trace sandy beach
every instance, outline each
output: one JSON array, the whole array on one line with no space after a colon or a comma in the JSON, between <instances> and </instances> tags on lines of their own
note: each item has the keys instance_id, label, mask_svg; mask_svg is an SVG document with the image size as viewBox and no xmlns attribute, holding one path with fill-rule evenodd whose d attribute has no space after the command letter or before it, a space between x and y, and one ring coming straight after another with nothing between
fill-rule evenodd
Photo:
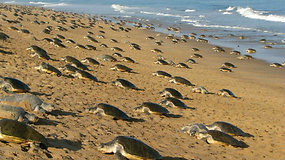
<instances>
[{"instance_id":1,"label":"sandy beach","mask_svg":"<svg viewBox=\"0 0 285 160\"><path fill-rule=\"evenodd\" d=\"M230 55L231 48L224 48L226 53L218 53L213 50L213 45L188 39L184 42L180 40L176 45L163 34L159 34L149 30L104 21L99 18L92 19L85 15L60 12L38 8L8 5L2 4L0 10L0 32L7 34L10 38L6 41L0 40L0 76L16 78L30 86L32 92L44 93L38 96L45 102L55 104L56 110L44 116L38 115L42 119L34 124L28 124L48 139L50 145L46 151L36 150L22 151L19 144L7 143L0 143L0 159L14 160L33 159L56 159L71 160L88 159L109 160L116 159L113 154L104 154L97 150L99 144L110 141L118 135L132 136L144 142L158 151L166 160L183 159L191 160L210 159L239 159L243 160L264 159L285 160L284 143L284 131L285 117L284 113L285 95L285 72L284 67L280 68L269 67L269 63L256 59L246 60L239 60L237 55ZM216 144L208 144L185 133L178 132L184 125L195 123L211 124L216 121L225 121L237 126L255 137L234 137L250 146L244 149ZM137 63L131 63L120 61L122 58L113 56L119 61L110 62L97 59L102 65L98 67L94 65L85 63L91 71L87 71L95 76L102 83L63 76L59 77L55 75L38 72L34 67L45 62L57 68L68 64L60 59L66 56L73 56L79 60L104 54L113 55L112 47L118 47L123 49L122 55L133 59ZM177 118L134 112L133 109L144 102L160 103L164 99L158 93L165 88L174 88L189 100L182 100L186 105L196 109L167 108L172 115L181 115ZM232 91L238 98L223 97L215 94L208 94L192 93L192 87L170 83L168 78L155 77L151 74L159 70L165 71L173 76L181 76L197 86L203 86L209 91L215 93L224 88ZM109 117L99 117L85 112L86 108L93 107L99 103L108 103L119 108L131 117L142 120L137 122L117 121ZM46 60L35 57L31 57L26 49L32 45L36 45L44 49L53 60ZM175 63L184 63L192 69L180 68L169 65L154 64L159 54ZM110 83L118 78L125 79L133 83L141 91L121 88ZM56 38L58 34L65 37L62 43L67 48L57 47L42 39L47 38ZM116 64L122 64L132 68L135 73L129 73L109 70ZM198 64L191 64L186 62L194 53L191 48L198 48L203 58L194 58ZM231 70L234 72L221 72L219 69L224 62L229 62L238 67ZM96 46L96 50L92 50L75 48L76 44ZM24 33L8 28L12 26L21 29L30 30L29 34ZM130 49L129 43L140 44L141 50ZM84 36L89 35L94 37L98 43L88 41ZM48 26L52 27L50 35L42 32ZM155 53L150 51L155 48L159 49L164 53ZM71 20L75 20L77 28L72 29ZM65 39L72 39L77 44L67 43ZM120 30L119 27L130 28L128 32ZM163 41L161 46L155 45L154 41ZM1 90L0 97L10 95ZM67 31L58 30L57 25L67 29ZM107 44L107 48L101 47L100 44ZM116 39L117 43L111 42L110 39ZM146 40L150 36L156 40ZM6 20L18 20L10 23ZM110 27L117 29L115 32ZM19 9L16 15L15 9ZM102 34L104 38L97 36Z\"/></svg>"}]
</instances>

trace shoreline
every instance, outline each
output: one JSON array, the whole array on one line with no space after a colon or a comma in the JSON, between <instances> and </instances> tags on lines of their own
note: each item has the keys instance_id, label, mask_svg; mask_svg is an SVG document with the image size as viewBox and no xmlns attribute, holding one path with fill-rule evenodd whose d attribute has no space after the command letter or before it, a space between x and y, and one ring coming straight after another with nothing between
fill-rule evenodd
<instances>
[{"instance_id":1,"label":"shoreline","mask_svg":"<svg viewBox=\"0 0 285 160\"><path fill-rule=\"evenodd\" d=\"M180 38L177 44L165 38L166 34L136 28L102 20L98 17L91 19L84 15L22 6L15 7L18 9L26 14L15 16L14 5L9 5L11 11L0 8L1 18L12 20L23 17L17 24L9 23L1 19L0 31L10 36L9 41L0 41L0 49L13 54L0 54L1 76L7 76L19 79L29 85L32 91L45 94L38 96L45 102L55 104L56 110L44 116L40 115L41 122L30 125L46 137L49 141L48 156L43 150L36 150L22 151L20 145L11 143L7 144L0 142L0 156L9 159L46 159L50 156L54 159L99 159L106 160L115 159L114 155L100 153L97 149L100 143L105 143L120 135L134 136L157 150L166 160L183 159L284 159L284 151L282 150L284 135L280 134L284 129L284 118L285 72L284 68L272 68L265 61L257 59L241 60L230 54L231 49L224 47L226 53L219 53L212 51L214 45L187 39L184 43ZM216 121L226 121L255 136L250 138L234 137L250 146L244 149L216 144L208 144L184 133L176 132L187 124L196 123L210 124ZM64 76L59 77L55 75L38 72L34 67L44 62L58 68L67 64L61 58L67 56L73 56L79 60L104 54L112 55L113 52L118 52L124 56L132 58L136 63L121 62L122 57L115 57L118 62L110 62L97 59L102 65L100 66L84 63L90 69L89 73L95 76L102 83ZM177 118L134 112L134 108L146 101L158 103L165 99L157 93L168 87L180 91L188 100L182 100L187 106L196 108L195 110L167 107L171 114L182 116ZM219 96L215 94L201 94L192 92L192 87L170 83L169 79L153 76L152 73L159 70L165 71L174 76L180 76L187 79L197 86L203 86L209 91L215 93L224 88L231 90L239 99ZM86 108L93 107L99 103L107 103L115 106L127 113L131 117L144 120L139 122L116 121L106 116L100 117L94 114L85 113ZM198 48L203 58L194 58L198 64L186 63L191 69L179 68L169 65L160 65L155 63L158 54L175 63L185 63L194 53L191 48ZM26 49L32 45L36 45L46 50L50 57L56 61L45 60L30 56ZM123 78L133 83L140 91L121 88L111 84L116 78ZM109 70L116 64L122 64L132 68L135 73L129 73ZM224 62L230 62L237 66L231 73L218 71ZM58 47L42 39L57 37L66 48ZM75 48L78 43L84 46L93 45L97 50L92 50ZM29 29L30 35L8 28L12 26L21 29ZM135 43L141 45L141 50L130 49L129 43ZM99 43L86 40L86 34L94 37ZM42 33L47 26L52 26L51 34ZM124 51L113 51L111 47L119 47ZM150 50L160 49L163 53L154 53ZM155 45L154 41L163 41L161 46ZM72 39L76 44L67 43L66 39ZM152 36L155 40L146 40L147 36ZM58 26L64 27L67 31L59 30ZM1 90L1 97L8 94ZM102 47L101 44L107 44L107 48ZM57 35L65 36L64 39ZM41 23L36 24L35 20ZM126 27L131 29L126 31ZM119 42L111 41L113 39Z\"/></svg>"}]
</instances>

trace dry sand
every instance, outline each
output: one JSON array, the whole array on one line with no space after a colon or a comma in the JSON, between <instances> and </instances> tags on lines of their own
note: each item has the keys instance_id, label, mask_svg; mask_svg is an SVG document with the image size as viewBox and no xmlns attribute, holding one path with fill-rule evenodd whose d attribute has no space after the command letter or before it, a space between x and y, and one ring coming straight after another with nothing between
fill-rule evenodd
<instances>
[{"instance_id":1,"label":"dry sand","mask_svg":"<svg viewBox=\"0 0 285 160\"><path fill-rule=\"evenodd\" d=\"M99 20L95 23L94 27L86 28L81 27L74 29L69 28L71 19L82 21L82 26L89 26L88 19L63 13L31 8L27 9L20 7L21 11L40 14L37 16L25 14L19 24L8 23L2 19L16 20L13 6L10 10L0 9L1 13L8 17L0 16L0 31L10 36L8 42L0 41L1 50L12 52L14 54L0 54L0 75L16 78L28 84L32 91L48 94L39 97L45 101L56 105L57 110L46 116L42 122L31 126L48 138L51 145L48 149L50 155L48 156L40 151L33 151L23 152L18 144L0 143L0 159L47 159L51 157L55 159L100 159L107 160L115 159L114 155L101 154L96 148L100 143L109 141L119 135L127 135L136 137L157 150L168 159L252 159L285 159L284 146L284 136L285 72L284 68L274 68L259 60L238 60L235 55L229 55L230 49L226 49L226 53L217 53L212 50L212 45L191 40L174 44L162 34L158 36L153 32L132 27L130 32L114 31L110 29L112 23L106 24ZM128 80L145 91L128 90L114 86L109 83L105 84L82 80L75 78L60 77L37 72L34 67L44 61L56 67L66 65L63 61L49 61L29 56L25 48L32 45L37 45L46 50L53 59L59 59L67 55L82 59L86 57L93 57L100 54L113 54L110 48L116 46L121 48L125 51L120 53L124 56L128 56L135 60L136 64L124 62L109 62L99 61L105 66L95 67L89 64L90 72L101 81L109 82L121 77ZM223 146L216 144L209 144L183 133L177 132L182 126L192 123L201 123L210 124L216 121L225 121L236 125L246 132L252 134L255 138L248 138L236 137L249 145L249 148L242 149L229 146ZM175 88L191 100L182 100L187 105L197 110L181 110L177 108L169 108L170 113L183 116L179 118L170 118L133 112L134 108L143 102L149 101L159 103L163 98L159 96L158 92L167 87ZM166 71L174 76L181 76L189 80L196 85L205 87L211 92L216 92L221 89L226 88L242 99L236 99L214 95L194 94L191 87L169 83L168 79L152 76L152 73L158 70ZM145 120L142 122L115 121L108 117L99 117L93 114L84 113L84 109L95 105L97 103L108 103L118 107L132 117ZM187 64L193 69L176 68L172 66L166 66L154 64L157 54L152 52L151 49L158 48L164 51L161 55L177 63L186 61L193 53L190 49L194 47L199 48L204 58L196 60L199 64ZM90 44L97 47L96 51L76 49L74 44L63 42L68 48L61 48L40 40L44 38L54 38L58 33L83 45ZM139 74L112 71L108 68L117 63L126 65ZM237 66L232 73L221 72L218 68L225 62L231 62ZM50 19L52 14L66 16L66 24L59 23ZM84 37L88 31L93 31L92 36L101 43L88 42ZM11 26L30 30L30 34L21 33L7 28ZM146 40L146 36L153 36L157 40L165 41L162 46L156 46L153 40ZM131 50L126 41L139 44L143 50ZM46 34L41 31L48 26L53 26L52 34ZM56 26L66 27L68 31L55 31ZM38 24L32 23L36 18L49 24ZM102 43L108 44L109 48L103 48L98 45ZM98 39L96 35L104 35L106 39ZM118 40L118 44L110 42L111 38ZM1 97L8 94L1 91ZM99 33L99 30L104 30L105 34ZM121 26L113 24L115 29ZM56 20L61 18L57 15Z\"/></svg>"}]
</instances>

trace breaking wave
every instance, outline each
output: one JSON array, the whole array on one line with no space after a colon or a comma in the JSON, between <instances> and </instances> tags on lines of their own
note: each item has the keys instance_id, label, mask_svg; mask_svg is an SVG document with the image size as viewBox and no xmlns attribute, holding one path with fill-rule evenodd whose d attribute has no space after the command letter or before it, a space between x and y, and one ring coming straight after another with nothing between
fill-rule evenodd
<instances>
[{"instance_id":1,"label":"breaking wave","mask_svg":"<svg viewBox=\"0 0 285 160\"><path fill-rule=\"evenodd\" d=\"M112 4L111 7L112 8L116 11L121 13L125 13L134 14L134 12L128 12L126 11L131 10L140 9L137 7L133 7L125 6L117 4Z\"/></svg>"},{"instance_id":2,"label":"breaking wave","mask_svg":"<svg viewBox=\"0 0 285 160\"><path fill-rule=\"evenodd\" d=\"M30 1L29 4L36 5L38 5L42 7L55 7L62 6L66 6L69 4L63 3L54 3L40 2L42 1L36 2Z\"/></svg>"}]
</instances>

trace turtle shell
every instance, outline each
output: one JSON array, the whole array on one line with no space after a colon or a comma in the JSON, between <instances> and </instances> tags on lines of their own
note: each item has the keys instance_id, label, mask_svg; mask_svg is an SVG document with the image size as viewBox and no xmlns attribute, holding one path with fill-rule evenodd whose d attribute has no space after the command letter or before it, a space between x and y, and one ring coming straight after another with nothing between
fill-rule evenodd
<instances>
[{"instance_id":1,"label":"turtle shell","mask_svg":"<svg viewBox=\"0 0 285 160\"><path fill-rule=\"evenodd\" d=\"M15 120L5 119L1 119L0 122L0 140L3 141L14 143L36 142L39 143L47 144L47 141L45 137L41 134L31 127L25 124L26 123L19 122Z\"/></svg>"},{"instance_id":2,"label":"turtle shell","mask_svg":"<svg viewBox=\"0 0 285 160\"><path fill-rule=\"evenodd\" d=\"M194 86L191 82L184 78L183 77L175 76L176 77L172 77L174 78L170 80L176 80L174 81L178 84L183 84L189 86Z\"/></svg>"},{"instance_id":3,"label":"turtle shell","mask_svg":"<svg viewBox=\"0 0 285 160\"><path fill-rule=\"evenodd\" d=\"M133 89L137 89L135 85L128 81L123 79L117 79L114 81L116 85L116 83L120 83L122 86L123 87Z\"/></svg>"},{"instance_id":4,"label":"turtle shell","mask_svg":"<svg viewBox=\"0 0 285 160\"><path fill-rule=\"evenodd\" d=\"M170 101L169 102L173 103L174 106L181 108L186 109L187 107L183 102L178 99L172 97L168 97L164 100L166 101Z\"/></svg>"},{"instance_id":5,"label":"turtle shell","mask_svg":"<svg viewBox=\"0 0 285 160\"><path fill-rule=\"evenodd\" d=\"M103 109L105 114L113 117L116 119L120 119L127 120L131 118L124 112L118 108L114 106L108 104L102 103L98 103L96 107Z\"/></svg>"},{"instance_id":6,"label":"turtle shell","mask_svg":"<svg viewBox=\"0 0 285 160\"><path fill-rule=\"evenodd\" d=\"M5 118L9 119L18 120L20 116L24 116L25 112L26 113L24 109L20 107L7 105L2 105L1 103L0 108L0 119Z\"/></svg>"},{"instance_id":7,"label":"turtle shell","mask_svg":"<svg viewBox=\"0 0 285 160\"><path fill-rule=\"evenodd\" d=\"M215 127L218 127L221 131L234 136L242 136L247 137L251 137L253 136L249 134L244 132L239 128L238 127L226 122L219 121L215 122L211 125L209 126L217 128Z\"/></svg>"},{"instance_id":8,"label":"turtle shell","mask_svg":"<svg viewBox=\"0 0 285 160\"><path fill-rule=\"evenodd\" d=\"M129 159L133 159L133 157L136 157L140 159L161 159L162 157L157 151L143 142L137 139L127 136L117 136L114 140L119 144L123 146L124 150L125 151L127 155L123 155Z\"/></svg>"},{"instance_id":9,"label":"turtle shell","mask_svg":"<svg viewBox=\"0 0 285 160\"><path fill-rule=\"evenodd\" d=\"M161 92L159 93L165 95L162 93L167 92L169 93L169 96L180 99L184 99L183 98L182 94L178 91L172 88L166 88Z\"/></svg>"},{"instance_id":10,"label":"turtle shell","mask_svg":"<svg viewBox=\"0 0 285 160\"><path fill-rule=\"evenodd\" d=\"M142 107L146 107L149 108L150 111L154 113L161 114L166 114L170 112L167 110L167 109L156 103L149 102L145 102L141 104Z\"/></svg>"},{"instance_id":11,"label":"turtle shell","mask_svg":"<svg viewBox=\"0 0 285 160\"><path fill-rule=\"evenodd\" d=\"M248 145L241 141L239 141L233 137L223 132L215 130L208 130L207 133L214 139L212 140L219 142L217 143L222 143L226 144L231 145L234 147L236 147L247 148L248 146Z\"/></svg>"},{"instance_id":12,"label":"turtle shell","mask_svg":"<svg viewBox=\"0 0 285 160\"><path fill-rule=\"evenodd\" d=\"M29 85L27 85L21 81L17 79L8 77L4 77L4 81L9 84L11 85L12 89L13 92L17 92L21 93L23 92L27 92L31 89L27 86Z\"/></svg>"}]
</instances>

